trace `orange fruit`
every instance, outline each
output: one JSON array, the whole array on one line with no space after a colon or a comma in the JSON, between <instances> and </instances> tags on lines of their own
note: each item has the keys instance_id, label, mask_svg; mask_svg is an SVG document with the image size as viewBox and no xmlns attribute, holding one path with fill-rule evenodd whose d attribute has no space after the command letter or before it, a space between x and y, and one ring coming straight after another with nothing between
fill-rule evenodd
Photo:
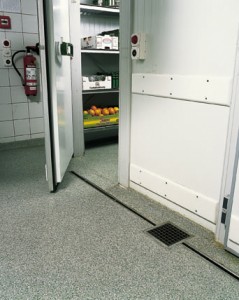
<instances>
[{"instance_id":1,"label":"orange fruit","mask_svg":"<svg viewBox=\"0 0 239 300\"><path fill-rule=\"evenodd\" d=\"M105 107L102 111L102 114L105 115L109 115L109 110L106 108Z\"/></svg>"},{"instance_id":2,"label":"orange fruit","mask_svg":"<svg viewBox=\"0 0 239 300\"><path fill-rule=\"evenodd\" d=\"M109 110L109 114L111 115L115 114L115 112L114 108L111 107L107 110Z\"/></svg>"},{"instance_id":3,"label":"orange fruit","mask_svg":"<svg viewBox=\"0 0 239 300\"><path fill-rule=\"evenodd\" d=\"M97 110L93 110L95 111L95 115L98 116L101 114L101 110L99 109L95 109Z\"/></svg>"},{"instance_id":4,"label":"orange fruit","mask_svg":"<svg viewBox=\"0 0 239 300\"><path fill-rule=\"evenodd\" d=\"M88 111L90 115L94 116L95 114L95 110L91 109Z\"/></svg>"}]
</instances>

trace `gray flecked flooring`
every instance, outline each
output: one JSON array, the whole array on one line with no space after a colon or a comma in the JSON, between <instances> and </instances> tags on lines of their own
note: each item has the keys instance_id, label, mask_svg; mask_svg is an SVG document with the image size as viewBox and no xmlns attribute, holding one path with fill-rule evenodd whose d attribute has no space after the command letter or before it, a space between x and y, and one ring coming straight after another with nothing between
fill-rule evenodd
<instances>
[{"instance_id":1,"label":"gray flecked flooring","mask_svg":"<svg viewBox=\"0 0 239 300\"><path fill-rule=\"evenodd\" d=\"M29 148L7 149L0 151L0 299L150 299L239 299L239 285L237 281L180 244L169 248L163 246L143 232L150 227L148 223L107 198L68 172L56 194L48 193L44 177L44 149L41 145ZM168 218L166 210L153 214L156 204L159 211L161 207L153 202L146 202L132 191L123 190L116 186L114 179L117 174L112 162L117 163L117 144L103 146L87 149L85 157L80 159L74 158L69 169L73 168L94 179L100 184L129 204L142 210L149 216L161 221ZM87 158L92 163L93 165L87 164ZM108 167L113 169L110 174ZM180 215L174 222L180 219Z\"/></svg>"}]
</instances>

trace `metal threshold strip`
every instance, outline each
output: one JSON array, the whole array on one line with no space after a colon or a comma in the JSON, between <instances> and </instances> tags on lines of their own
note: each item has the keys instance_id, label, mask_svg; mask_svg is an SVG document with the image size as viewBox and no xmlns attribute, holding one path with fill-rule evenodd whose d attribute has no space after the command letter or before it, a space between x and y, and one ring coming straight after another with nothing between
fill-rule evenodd
<instances>
[{"instance_id":1,"label":"metal threshold strip","mask_svg":"<svg viewBox=\"0 0 239 300\"><path fill-rule=\"evenodd\" d=\"M70 172L79 178L83 181L91 186L109 198L120 205L124 207L138 216L143 219L147 222L154 226L156 225L155 223L151 221L147 218L142 215L132 208L123 203L114 196L107 192L103 189L86 178L80 175L73 171Z\"/></svg>"},{"instance_id":2,"label":"metal threshold strip","mask_svg":"<svg viewBox=\"0 0 239 300\"><path fill-rule=\"evenodd\" d=\"M69 171L71 173L92 187L112 200L118 204L122 206L136 215L150 224L156 227L156 223L153 222L146 217L141 214L134 209L125 204L118 199L114 196L103 189L97 185L86 178L80 175L73 171ZM239 281L239 275L238 275L234 272L226 268L225 266L211 258L195 248L191 245L185 242L182 242L181 244L203 258L217 267L235 279Z\"/></svg>"}]
</instances>

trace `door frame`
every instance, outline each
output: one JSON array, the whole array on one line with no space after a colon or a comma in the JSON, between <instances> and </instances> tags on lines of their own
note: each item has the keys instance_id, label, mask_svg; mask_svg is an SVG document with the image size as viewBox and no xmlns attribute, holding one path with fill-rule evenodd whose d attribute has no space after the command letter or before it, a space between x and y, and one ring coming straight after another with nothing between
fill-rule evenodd
<instances>
[{"instance_id":1,"label":"door frame","mask_svg":"<svg viewBox=\"0 0 239 300\"><path fill-rule=\"evenodd\" d=\"M74 55L71 61L71 66L72 88L72 105L73 137L73 141L74 157L84 155L85 149L84 133L83 116L83 110L82 87L79 78L82 78L81 61L81 41L79 32L80 26L80 0L69 0L70 28L70 38L71 42L74 46Z\"/></svg>"},{"instance_id":2,"label":"door frame","mask_svg":"<svg viewBox=\"0 0 239 300\"><path fill-rule=\"evenodd\" d=\"M45 46L45 29L44 12L43 1L39 0L37 1L38 17L39 35L40 53L40 57L41 67L40 71L41 77L41 98L43 103L44 113L44 122L45 144L45 156L46 162L45 166L46 178L48 185L49 191L54 192L57 186L56 183L56 179L53 171L55 167L54 164L53 154L52 133L52 125L50 121L51 102L49 98L51 96L48 92L49 86L48 87L47 64L47 57L46 52L47 50Z\"/></svg>"},{"instance_id":3,"label":"door frame","mask_svg":"<svg viewBox=\"0 0 239 300\"><path fill-rule=\"evenodd\" d=\"M225 236L226 232L224 223L221 223L221 218L224 211L223 205L224 201L224 198L232 200L231 195L233 180L235 159L237 148L237 139L239 127L239 98L238 100L239 92L239 78L238 74L239 70L239 27L238 29L237 38L237 42L235 54L235 65L234 69L232 89L231 100L230 112L228 128L228 132L225 153L223 176L221 186L220 198L218 210L218 214L215 234L216 240L223 244L224 244Z\"/></svg>"},{"instance_id":4,"label":"door frame","mask_svg":"<svg viewBox=\"0 0 239 300\"><path fill-rule=\"evenodd\" d=\"M238 134L237 143L236 152L233 175L231 190L231 191L228 203L226 219L225 226L225 236L224 243L225 249L226 249L236 255L239 256L239 253L235 251L229 247L227 245L228 240L229 236L230 225L233 207L234 197L235 189L237 179L239 182L239 178L237 178L238 167L239 163L239 132L238 130Z\"/></svg>"},{"instance_id":5,"label":"door frame","mask_svg":"<svg viewBox=\"0 0 239 300\"><path fill-rule=\"evenodd\" d=\"M120 36L120 83L119 104L120 108L119 125L119 141L118 164L118 180L119 184L125 187L129 187L130 175L130 143L131 121L131 90L132 68L132 62L130 54L131 46L130 40L133 26L133 10L134 0L121 0L120 9L120 21L120 30L123 32ZM79 37L79 30L76 29L78 25L80 29L80 0L69 0L70 4L70 23L71 41L74 45L74 58L72 61L72 95L73 117L74 156L80 156L84 154L85 150L84 136L83 115L82 88L77 79L81 77L81 45ZM46 177L50 191L55 191L55 187L56 180L52 171L54 169L53 146L51 142L52 138L52 129L49 116L51 108L49 98L47 76L47 62L45 42L45 35L43 1L38 0L38 13L39 33L41 30L40 42L41 76L42 84L41 93L44 109L45 146L45 153L51 153L51 156L46 155Z\"/></svg>"},{"instance_id":6,"label":"door frame","mask_svg":"<svg viewBox=\"0 0 239 300\"><path fill-rule=\"evenodd\" d=\"M121 0L120 5L120 57L119 78L120 84L119 105L120 109L119 122L119 145L118 152L119 150L118 159L118 180L119 184L125 187L129 187L130 177L130 152L131 130L131 97L132 75L131 45L131 37L133 26L133 14L134 0Z\"/></svg>"}]
</instances>

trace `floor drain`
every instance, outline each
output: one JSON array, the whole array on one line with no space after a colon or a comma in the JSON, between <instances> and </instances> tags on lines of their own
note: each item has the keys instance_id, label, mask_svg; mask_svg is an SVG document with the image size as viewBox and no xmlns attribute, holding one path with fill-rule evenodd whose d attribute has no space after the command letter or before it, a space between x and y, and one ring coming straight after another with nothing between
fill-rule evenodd
<instances>
[{"instance_id":1,"label":"floor drain","mask_svg":"<svg viewBox=\"0 0 239 300\"><path fill-rule=\"evenodd\" d=\"M185 239L190 237L190 235L183 231L178 228L172 224L170 223L166 223L162 225L147 231L149 234L156 238L163 243L168 246L174 245L175 244Z\"/></svg>"}]
</instances>

